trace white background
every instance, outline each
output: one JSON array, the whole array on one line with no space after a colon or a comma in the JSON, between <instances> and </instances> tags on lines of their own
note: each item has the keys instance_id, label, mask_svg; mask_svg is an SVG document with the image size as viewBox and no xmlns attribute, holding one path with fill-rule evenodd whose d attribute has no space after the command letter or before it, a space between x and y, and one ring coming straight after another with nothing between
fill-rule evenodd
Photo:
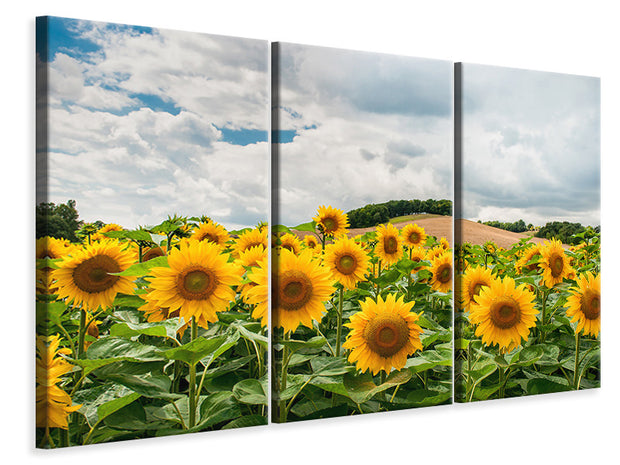
<instances>
[{"instance_id":1,"label":"white background","mask_svg":"<svg viewBox=\"0 0 620 465\"><path fill-rule=\"evenodd\" d=\"M2 250L0 266L2 273L2 367L0 452L5 463L127 463L131 462L184 463L191 460L200 463L382 463L396 461L403 464L486 463L617 463L619 372L616 341L620 310L614 302L619 254L615 239L618 232L618 178L617 174L620 72L617 64L619 38L614 2L591 0L587 2L522 0L518 2L472 1L401 2L385 0L368 2L308 1L227 1L217 2L103 0L99 1L50 1L6 2L2 12L1 42L2 136ZM186 30L469 62L597 76L602 77L602 143L603 313L603 388L592 391L441 407L230 432L205 433L180 437L134 441L60 451L34 451L33 329L34 131L34 16L46 14L60 16Z\"/></svg>"}]
</instances>

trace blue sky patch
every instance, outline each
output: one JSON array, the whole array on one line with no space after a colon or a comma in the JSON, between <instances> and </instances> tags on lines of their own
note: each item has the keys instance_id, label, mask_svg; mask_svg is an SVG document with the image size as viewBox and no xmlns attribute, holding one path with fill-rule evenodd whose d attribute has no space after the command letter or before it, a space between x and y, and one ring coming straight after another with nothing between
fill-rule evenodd
<instances>
[{"instance_id":1,"label":"blue sky patch","mask_svg":"<svg viewBox=\"0 0 620 465\"><path fill-rule=\"evenodd\" d=\"M267 131L263 130L249 129L231 130L233 129L221 128L217 127L217 129L221 131L223 141L231 144L244 146L261 142L267 142L268 138Z\"/></svg>"}]
</instances>

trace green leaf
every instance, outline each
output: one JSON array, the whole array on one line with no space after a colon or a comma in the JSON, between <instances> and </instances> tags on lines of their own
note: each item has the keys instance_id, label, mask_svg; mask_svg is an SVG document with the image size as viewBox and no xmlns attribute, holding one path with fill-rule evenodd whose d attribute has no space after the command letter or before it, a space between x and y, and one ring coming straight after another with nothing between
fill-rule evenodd
<instances>
[{"instance_id":1,"label":"green leaf","mask_svg":"<svg viewBox=\"0 0 620 465\"><path fill-rule=\"evenodd\" d=\"M96 369L112 363L124 361L137 362L143 362L164 361L165 359L162 355L161 350L154 346L144 345L134 341L110 336L98 340L89 346L87 350L85 359L74 359L66 357L73 364L82 367L86 375Z\"/></svg>"},{"instance_id":2,"label":"green leaf","mask_svg":"<svg viewBox=\"0 0 620 465\"><path fill-rule=\"evenodd\" d=\"M183 397L181 394L170 393L171 381L169 377L160 372L149 373L142 375L138 375L130 373L121 373L108 374L107 378L112 381L125 386L142 395L149 398L176 399Z\"/></svg>"},{"instance_id":3,"label":"green leaf","mask_svg":"<svg viewBox=\"0 0 620 465\"><path fill-rule=\"evenodd\" d=\"M317 357L310 361L313 371L312 376L318 376L325 377L342 375L356 369L352 366L347 364L343 358Z\"/></svg>"},{"instance_id":4,"label":"green leaf","mask_svg":"<svg viewBox=\"0 0 620 465\"><path fill-rule=\"evenodd\" d=\"M395 268L381 273L382 274L375 278L371 278L368 280L377 284L382 287L384 287L397 281L400 277L402 272Z\"/></svg>"},{"instance_id":5,"label":"green leaf","mask_svg":"<svg viewBox=\"0 0 620 465\"><path fill-rule=\"evenodd\" d=\"M142 306L146 303L143 299L136 295L131 295L119 294L114 298L113 306L120 307L126 307L137 308Z\"/></svg>"},{"instance_id":6,"label":"green leaf","mask_svg":"<svg viewBox=\"0 0 620 465\"><path fill-rule=\"evenodd\" d=\"M146 230L142 230L138 229L139 230L125 231L127 230L119 231L110 231L103 233L104 236L113 238L124 239L129 239L137 241L147 241L151 242L152 240L151 236Z\"/></svg>"},{"instance_id":7,"label":"green leaf","mask_svg":"<svg viewBox=\"0 0 620 465\"><path fill-rule=\"evenodd\" d=\"M421 389L409 393L406 400L408 406L413 407L421 407L437 405L441 404L447 401L451 398L451 391L440 392L431 390Z\"/></svg>"},{"instance_id":8,"label":"green leaf","mask_svg":"<svg viewBox=\"0 0 620 465\"><path fill-rule=\"evenodd\" d=\"M118 429L131 430L135 430L137 431L149 429L150 427L146 420L146 413L142 405L137 402L133 402L128 405L107 416L104 421L107 426Z\"/></svg>"},{"instance_id":9,"label":"green leaf","mask_svg":"<svg viewBox=\"0 0 620 465\"><path fill-rule=\"evenodd\" d=\"M83 404L79 412L83 414L91 427L108 416L124 407L139 398L140 394L134 392L125 386L117 385L113 383L106 383L89 389L84 389L77 391L73 398L74 404Z\"/></svg>"},{"instance_id":10,"label":"green leaf","mask_svg":"<svg viewBox=\"0 0 620 465\"><path fill-rule=\"evenodd\" d=\"M139 263L132 265L125 270L121 272L117 273L108 273L116 276L140 277L149 274L150 270L155 267L168 267L168 260L166 256L159 256L145 262Z\"/></svg>"},{"instance_id":11,"label":"green leaf","mask_svg":"<svg viewBox=\"0 0 620 465\"><path fill-rule=\"evenodd\" d=\"M267 425L267 417L262 415L255 415L249 415L238 418L228 423L221 428L223 430L237 428L249 427L256 426Z\"/></svg>"},{"instance_id":12,"label":"green leaf","mask_svg":"<svg viewBox=\"0 0 620 465\"><path fill-rule=\"evenodd\" d=\"M63 261L63 258L52 259L50 258L45 258L41 259L37 259L36 262L36 268L39 269L51 268L52 269L59 269L59 267L56 263Z\"/></svg>"},{"instance_id":13,"label":"green leaf","mask_svg":"<svg viewBox=\"0 0 620 465\"><path fill-rule=\"evenodd\" d=\"M251 330L250 328L258 329L256 330L261 331L261 325L257 322L250 322L244 323L236 321L230 325L235 328L240 334L244 339L258 343L267 348L268 342L268 338L265 336Z\"/></svg>"},{"instance_id":14,"label":"green leaf","mask_svg":"<svg viewBox=\"0 0 620 465\"><path fill-rule=\"evenodd\" d=\"M199 337L193 341L182 346L165 351L164 356L170 360L179 360L184 362L191 366L197 364L200 360L207 366L216 358L235 344L240 337L238 332L234 330L233 334L217 336L212 338Z\"/></svg>"},{"instance_id":15,"label":"green leaf","mask_svg":"<svg viewBox=\"0 0 620 465\"><path fill-rule=\"evenodd\" d=\"M146 323L118 323L113 325L110 329L110 335L113 336L130 338L136 336L143 335L161 337L175 338L176 333L180 326L179 321L167 320L162 322Z\"/></svg>"},{"instance_id":16,"label":"green leaf","mask_svg":"<svg viewBox=\"0 0 620 465\"><path fill-rule=\"evenodd\" d=\"M380 386L375 385L370 374L366 374L358 375L350 373L344 375L343 384L347 392L347 396L357 404L361 404L368 401L375 395L388 389L407 382L411 379L412 373L408 370L399 370L391 373L384 382Z\"/></svg>"},{"instance_id":17,"label":"green leaf","mask_svg":"<svg viewBox=\"0 0 620 465\"><path fill-rule=\"evenodd\" d=\"M225 391L212 394L208 396L201 396L201 400L199 405L200 417L200 422L195 429L200 430L214 425L221 422L231 420L241 416L241 412L235 400L233 393L229 391Z\"/></svg>"},{"instance_id":18,"label":"green leaf","mask_svg":"<svg viewBox=\"0 0 620 465\"><path fill-rule=\"evenodd\" d=\"M289 347L290 350L294 352L301 349L315 349L322 348L326 343L326 339L321 336L315 336L307 341L295 340L278 340L277 344Z\"/></svg>"},{"instance_id":19,"label":"green leaf","mask_svg":"<svg viewBox=\"0 0 620 465\"><path fill-rule=\"evenodd\" d=\"M266 378L260 381L259 380L250 378L251 379L245 379L237 383L232 390L233 394L238 401L246 404L261 405L268 405Z\"/></svg>"},{"instance_id":20,"label":"green leaf","mask_svg":"<svg viewBox=\"0 0 620 465\"><path fill-rule=\"evenodd\" d=\"M528 394L541 394L568 391L572 389L567 385L561 384L542 378L536 378L528 381L526 389Z\"/></svg>"},{"instance_id":21,"label":"green leaf","mask_svg":"<svg viewBox=\"0 0 620 465\"><path fill-rule=\"evenodd\" d=\"M60 318L66 309L66 304L62 302L36 302L36 318L38 323L42 323L46 320L48 320L54 324L59 325L61 324L61 318Z\"/></svg>"},{"instance_id":22,"label":"green leaf","mask_svg":"<svg viewBox=\"0 0 620 465\"><path fill-rule=\"evenodd\" d=\"M509 366L525 367L533 364L540 360L543 357L544 351L542 347L538 345L533 346L525 347L516 354L513 357Z\"/></svg>"},{"instance_id":23,"label":"green leaf","mask_svg":"<svg viewBox=\"0 0 620 465\"><path fill-rule=\"evenodd\" d=\"M272 233L280 233L284 232L286 233L290 232L290 228L286 227L288 226L280 225L273 225L271 228Z\"/></svg>"}]
</instances>

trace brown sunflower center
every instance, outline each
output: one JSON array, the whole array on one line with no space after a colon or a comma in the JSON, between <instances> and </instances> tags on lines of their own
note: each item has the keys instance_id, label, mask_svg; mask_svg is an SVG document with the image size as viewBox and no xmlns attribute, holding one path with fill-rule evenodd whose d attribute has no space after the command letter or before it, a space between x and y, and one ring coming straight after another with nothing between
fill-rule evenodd
<instances>
[{"instance_id":1,"label":"brown sunflower center","mask_svg":"<svg viewBox=\"0 0 620 465\"><path fill-rule=\"evenodd\" d=\"M304 306L312 298L313 289L312 282L306 274L298 270L289 270L282 273L277 281L279 289L277 293L278 305L286 310L292 311L297 310Z\"/></svg>"},{"instance_id":2,"label":"brown sunflower center","mask_svg":"<svg viewBox=\"0 0 620 465\"><path fill-rule=\"evenodd\" d=\"M555 278L560 277L564 268L564 261L562 257L562 256L555 254L550 257L549 263L550 261L550 267L552 276Z\"/></svg>"},{"instance_id":3,"label":"brown sunflower center","mask_svg":"<svg viewBox=\"0 0 620 465\"><path fill-rule=\"evenodd\" d=\"M293 245L291 244L282 244L282 247L294 253L295 251L295 249Z\"/></svg>"},{"instance_id":4,"label":"brown sunflower center","mask_svg":"<svg viewBox=\"0 0 620 465\"><path fill-rule=\"evenodd\" d=\"M349 254L344 254L336 258L336 269L341 273L345 275L349 275L353 273L356 269L357 261L353 255Z\"/></svg>"},{"instance_id":5,"label":"brown sunflower center","mask_svg":"<svg viewBox=\"0 0 620 465\"><path fill-rule=\"evenodd\" d=\"M159 247L154 247L152 248L151 248L143 255L142 260L144 262L157 257L165 255L164 251Z\"/></svg>"},{"instance_id":6,"label":"brown sunflower center","mask_svg":"<svg viewBox=\"0 0 620 465\"><path fill-rule=\"evenodd\" d=\"M315 248L317 244L315 241L311 240L307 242L307 246L310 248Z\"/></svg>"},{"instance_id":7,"label":"brown sunflower center","mask_svg":"<svg viewBox=\"0 0 620 465\"><path fill-rule=\"evenodd\" d=\"M420 241L420 237L418 233L416 232L412 232L409 236L409 241L412 243L416 244Z\"/></svg>"},{"instance_id":8,"label":"brown sunflower center","mask_svg":"<svg viewBox=\"0 0 620 465\"><path fill-rule=\"evenodd\" d=\"M384 250L386 254L394 254L397 252L398 246L398 242L395 236L389 236L385 238L384 239L383 243L384 247Z\"/></svg>"},{"instance_id":9,"label":"brown sunflower center","mask_svg":"<svg viewBox=\"0 0 620 465\"><path fill-rule=\"evenodd\" d=\"M409 328L405 319L399 315L395 314L389 314L385 315L379 315L370 320L365 328L363 336L370 349L374 352L386 358L392 356L398 352L406 345L409 340Z\"/></svg>"},{"instance_id":10,"label":"brown sunflower center","mask_svg":"<svg viewBox=\"0 0 620 465\"><path fill-rule=\"evenodd\" d=\"M482 289L482 287L487 285L486 283L480 282L476 282L471 288L471 295L472 297L478 295Z\"/></svg>"},{"instance_id":11,"label":"brown sunflower center","mask_svg":"<svg viewBox=\"0 0 620 465\"><path fill-rule=\"evenodd\" d=\"M187 300L206 300L211 296L218 283L217 278L211 270L199 266L194 266L182 271L178 276L177 281L177 290L180 296Z\"/></svg>"},{"instance_id":12,"label":"brown sunflower center","mask_svg":"<svg viewBox=\"0 0 620 465\"><path fill-rule=\"evenodd\" d=\"M82 291L89 293L99 293L111 288L121 277L108 274L122 271L119 265L114 258L104 255L96 255L81 263L73 270L73 280L76 286Z\"/></svg>"},{"instance_id":13,"label":"brown sunflower center","mask_svg":"<svg viewBox=\"0 0 620 465\"><path fill-rule=\"evenodd\" d=\"M586 289L584 293L581 298L581 308L584 315L587 319L592 320L599 318L600 314L600 294L592 289Z\"/></svg>"},{"instance_id":14,"label":"brown sunflower center","mask_svg":"<svg viewBox=\"0 0 620 465\"><path fill-rule=\"evenodd\" d=\"M336 219L332 217L327 217L322 220L322 223L326 234L334 231L338 229L338 223Z\"/></svg>"},{"instance_id":15,"label":"brown sunflower center","mask_svg":"<svg viewBox=\"0 0 620 465\"><path fill-rule=\"evenodd\" d=\"M450 281L452 276L452 268L450 264L449 263L445 263L441 265L440 265L438 269L436 278L439 282L444 283L446 283Z\"/></svg>"},{"instance_id":16,"label":"brown sunflower center","mask_svg":"<svg viewBox=\"0 0 620 465\"><path fill-rule=\"evenodd\" d=\"M511 328L519 322L521 317L521 311L518 303L511 297L505 296L495 301L490 308L490 318L494 325L502 329L507 329Z\"/></svg>"},{"instance_id":17,"label":"brown sunflower center","mask_svg":"<svg viewBox=\"0 0 620 465\"><path fill-rule=\"evenodd\" d=\"M212 242L217 244L219 243L218 236L210 233L204 233L200 238L199 240L202 241Z\"/></svg>"}]
</instances>

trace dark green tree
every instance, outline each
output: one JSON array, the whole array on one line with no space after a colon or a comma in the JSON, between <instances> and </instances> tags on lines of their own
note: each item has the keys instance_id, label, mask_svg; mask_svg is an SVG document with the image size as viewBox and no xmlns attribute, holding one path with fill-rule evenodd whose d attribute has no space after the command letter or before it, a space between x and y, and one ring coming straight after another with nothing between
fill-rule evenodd
<instances>
[{"instance_id":1,"label":"dark green tree","mask_svg":"<svg viewBox=\"0 0 620 465\"><path fill-rule=\"evenodd\" d=\"M44 236L48 236L56 238L63 238L73 242L78 240L75 233L83 223L79 218L75 200L68 200L66 204L55 204L51 202L43 202L36 206L36 237L39 238Z\"/></svg>"}]
</instances>

